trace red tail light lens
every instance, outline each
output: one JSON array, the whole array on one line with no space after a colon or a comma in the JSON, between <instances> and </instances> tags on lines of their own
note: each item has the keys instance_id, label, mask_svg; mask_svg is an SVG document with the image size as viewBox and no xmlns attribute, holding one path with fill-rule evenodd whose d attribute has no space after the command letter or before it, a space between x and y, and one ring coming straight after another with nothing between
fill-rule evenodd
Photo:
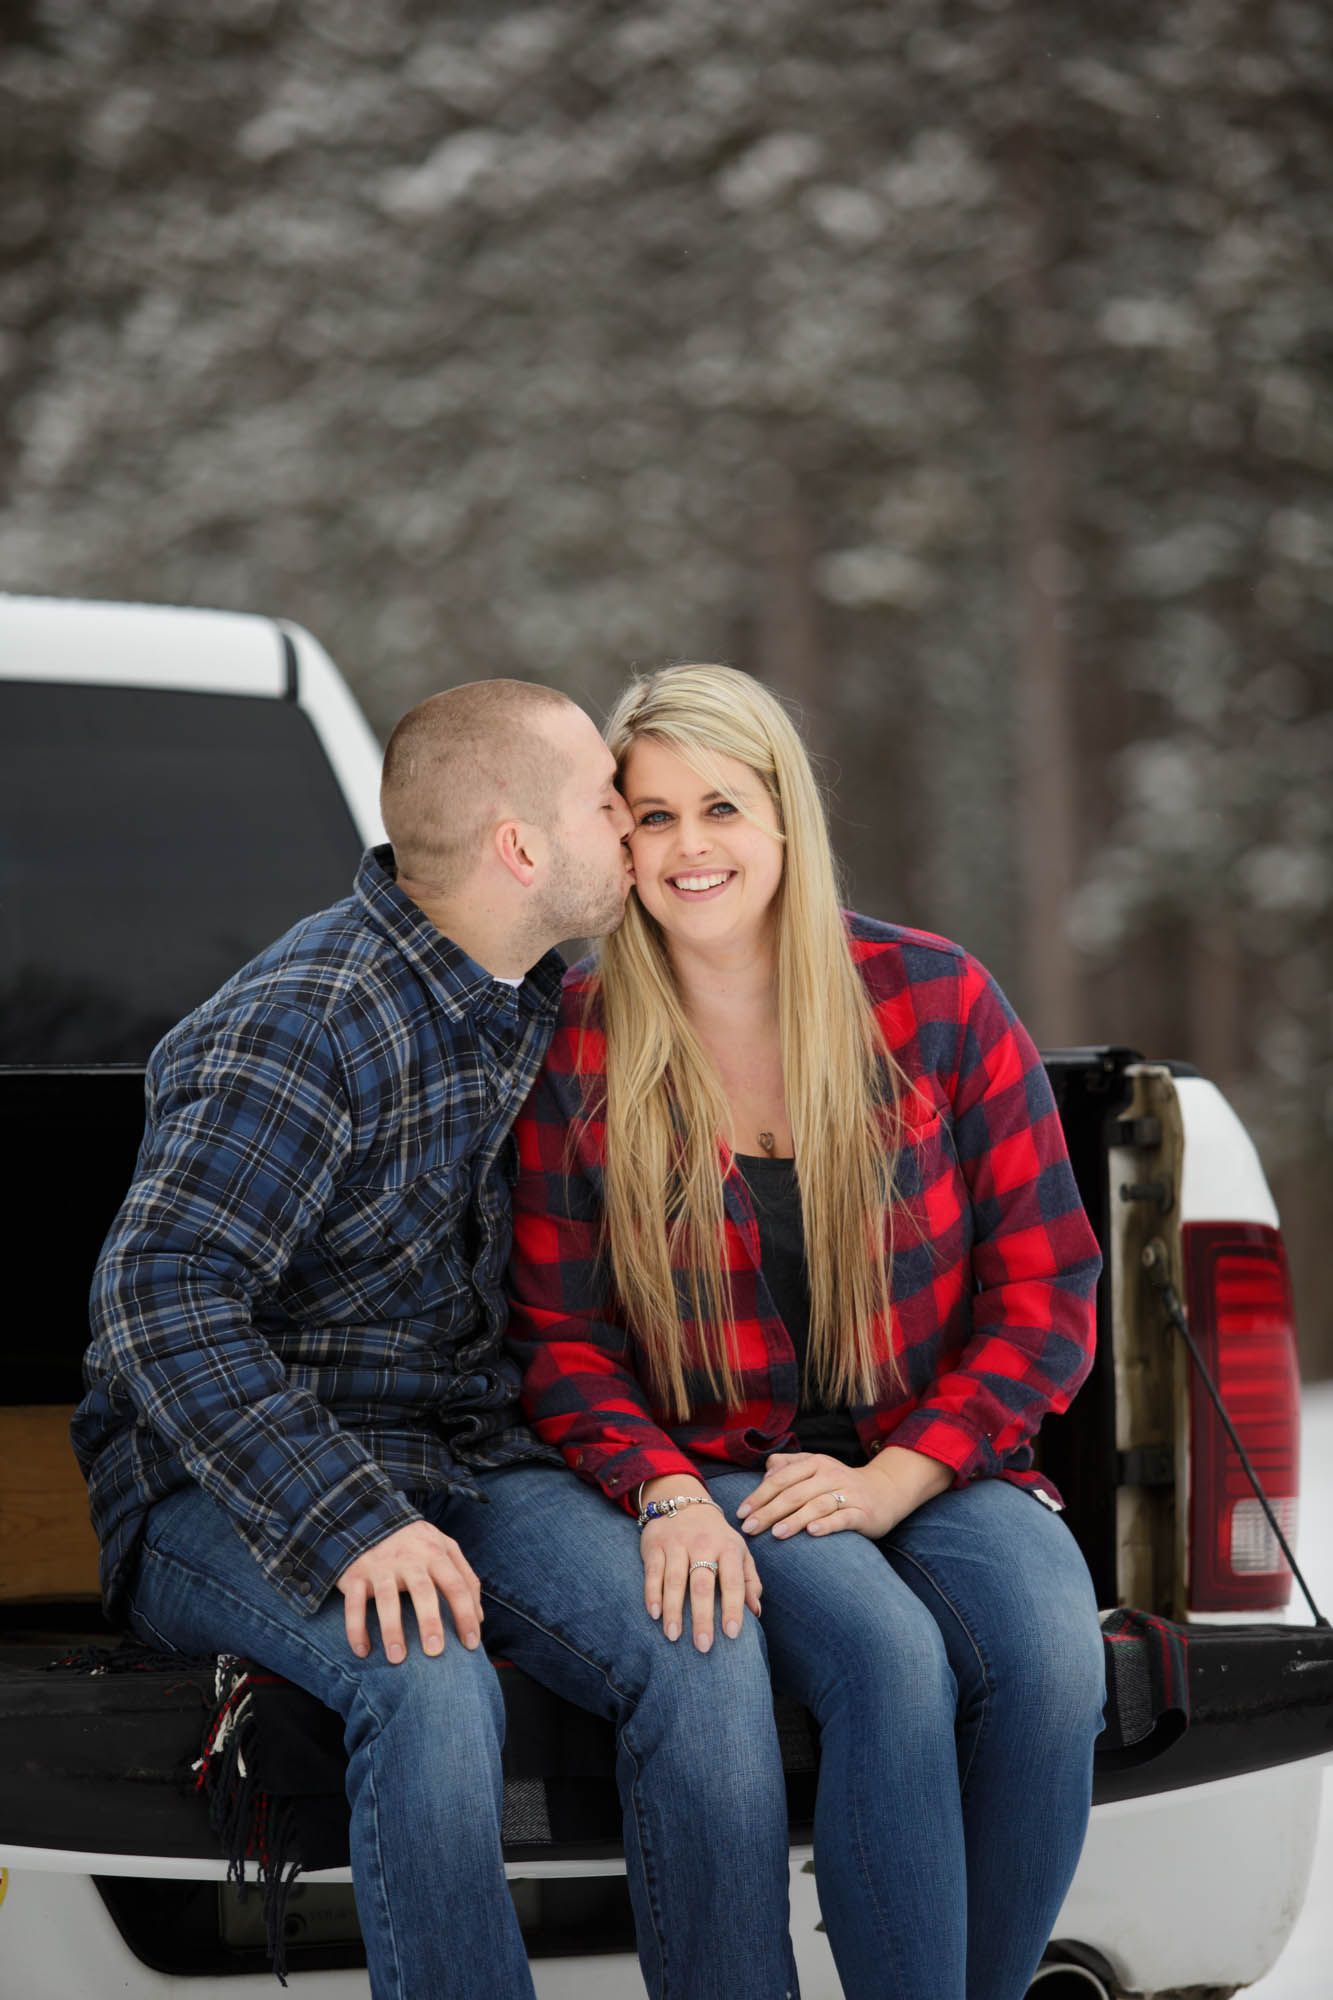
<instances>
[{"instance_id":1,"label":"red tail light lens","mask_svg":"<svg viewBox=\"0 0 1333 2000\"><path fill-rule=\"evenodd\" d=\"M1192 1332L1281 1528L1293 1546L1299 1488L1300 1387L1291 1294L1284 1246L1277 1230L1260 1224L1199 1224L1183 1225L1187 1303ZM1286 1605L1291 1591L1291 1572L1201 1378L1191 1363L1190 1607L1195 1610L1270 1610Z\"/></svg>"}]
</instances>

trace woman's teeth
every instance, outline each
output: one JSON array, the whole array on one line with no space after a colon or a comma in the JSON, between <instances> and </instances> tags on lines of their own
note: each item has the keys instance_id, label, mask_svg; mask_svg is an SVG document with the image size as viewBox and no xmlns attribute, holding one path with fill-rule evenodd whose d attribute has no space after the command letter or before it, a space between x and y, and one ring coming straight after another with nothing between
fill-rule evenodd
<instances>
[{"instance_id":1,"label":"woman's teeth","mask_svg":"<svg viewBox=\"0 0 1333 2000\"><path fill-rule=\"evenodd\" d=\"M674 886L679 890L691 893L703 892L721 885L728 879L728 872L716 874L673 878Z\"/></svg>"}]
</instances>

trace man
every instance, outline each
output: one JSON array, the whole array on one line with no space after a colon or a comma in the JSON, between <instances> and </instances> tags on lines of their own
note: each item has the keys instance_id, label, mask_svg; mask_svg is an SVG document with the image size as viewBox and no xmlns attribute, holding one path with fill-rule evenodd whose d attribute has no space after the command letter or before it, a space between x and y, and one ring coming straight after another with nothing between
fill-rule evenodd
<instances>
[{"instance_id":1,"label":"man","mask_svg":"<svg viewBox=\"0 0 1333 2000\"><path fill-rule=\"evenodd\" d=\"M753 1633L707 1657L663 1644L632 1592L597 1603L608 1543L634 1526L555 1466L518 1419L516 1370L502 1350L513 1123L549 1043L562 969L554 943L615 928L630 885L613 761L586 714L554 691L501 679L438 694L402 719L386 750L381 806L391 844L364 857L353 896L292 929L168 1035L148 1065L146 1131L132 1187L105 1246L94 1285L88 1392L72 1426L101 1542L105 1603L143 1637L183 1650L247 1655L310 1690L345 1718L354 1883L375 2000L519 2000L533 1988L502 1868L500 1841L502 1698L481 1644L483 1589L506 1652L556 1687L616 1720L641 1956L654 1994L794 1992L785 1943L717 1948L721 1913L735 1902L716 1862L742 1839L750 1810L773 1817L744 1781L755 1731L772 1724L728 1698L728 1661L758 1643ZM786 1853L767 1858L761 1910L783 1915L775 1874ZM706 1835L694 1817L702 1797L718 1808Z\"/></svg>"}]
</instances>

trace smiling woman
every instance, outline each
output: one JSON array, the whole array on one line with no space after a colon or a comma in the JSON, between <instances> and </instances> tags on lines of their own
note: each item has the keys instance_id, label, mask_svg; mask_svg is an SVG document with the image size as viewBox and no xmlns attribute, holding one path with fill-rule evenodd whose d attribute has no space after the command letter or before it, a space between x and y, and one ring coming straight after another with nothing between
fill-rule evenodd
<instances>
[{"instance_id":1,"label":"smiling woman","mask_svg":"<svg viewBox=\"0 0 1333 2000\"><path fill-rule=\"evenodd\" d=\"M630 811L634 889L623 926L566 983L560 1023L540 1080L520 1120L510 1336L526 1366L525 1403L540 1434L639 1523L644 1610L673 1642L689 1622L698 1651L742 1641L760 1604L774 1683L813 1711L822 1732L815 1835L820 1901L845 1992L882 1991L885 1963L912 2000L1017 2000L1035 1968L1077 1861L1088 1819L1093 1741L1101 1725L1102 1650L1091 1583L1052 1486L1033 1469L1032 1438L1045 1412L1064 1408L1090 1364L1097 1257L1039 1057L985 969L944 939L840 912L823 811L804 750L781 704L749 677L721 666L669 668L627 689L607 726ZM756 1874L743 1921L766 1934L783 1914ZM777 1743L759 1729L753 1757L776 1774ZM1040 1827L1015 1819L1027 1797L1043 1799Z\"/></svg>"},{"instance_id":2,"label":"smiling woman","mask_svg":"<svg viewBox=\"0 0 1333 2000\"><path fill-rule=\"evenodd\" d=\"M606 1082L610 1144L605 1179L611 1264L657 1389L683 1417L689 1402L672 1267L687 1273L692 1319L704 1331L700 1356L710 1392L734 1399L733 1358L719 1331L733 1315L722 1251L723 1203L714 1147L721 1138L735 1155L802 1161L800 1208L810 1255L810 1359L821 1385L839 1400L871 1394L880 1363L876 1330L886 1287L897 1133L881 1106L897 1097L902 1078L873 1022L848 951L822 809L802 745L780 704L747 676L719 667L682 667L630 688L607 727L626 788L642 804L644 825L629 838L639 881L616 946L602 955L600 991L608 1028ZM661 1189L670 1186L676 1121L701 1137L679 1161L679 1199L663 1210Z\"/></svg>"}]
</instances>

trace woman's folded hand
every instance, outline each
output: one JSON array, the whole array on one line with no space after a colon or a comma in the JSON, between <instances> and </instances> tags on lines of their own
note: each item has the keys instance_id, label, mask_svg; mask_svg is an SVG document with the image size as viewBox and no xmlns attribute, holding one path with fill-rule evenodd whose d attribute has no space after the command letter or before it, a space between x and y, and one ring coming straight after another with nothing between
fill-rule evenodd
<instances>
[{"instance_id":1,"label":"woman's folded hand","mask_svg":"<svg viewBox=\"0 0 1333 2000\"><path fill-rule=\"evenodd\" d=\"M879 1540L924 1501L945 1490L954 1480L951 1469L939 1461L907 1449L887 1445L868 1465L854 1468L826 1455L800 1452L771 1454L766 1463L765 1478L737 1509L747 1537L769 1528L779 1540L804 1530L813 1535L852 1530Z\"/></svg>"},{"instance_id":2,"label":"woman's folded hand","mask_svg":"<svg viewBox=\"0 0 1333 2000\"><path fill-rule=\"evenodd\" d=\"M716 1504L709 1502L702 1482L691 1479L664 1479L651 1482L644 1490L644 1500L674 1498L694 1500L673 1514L648 1521L641 1534L645 1604L650 1616L661 1621L666 1639L676 1641L682 1633L687 1597L694 1644L699 1651L709 1651L714 1639L716 1598L720 1590L722 1628L727 1637L738 1637L746 1607L759 1615L761 1587L750 1549Z\"/></svg>"}]
</instances>

